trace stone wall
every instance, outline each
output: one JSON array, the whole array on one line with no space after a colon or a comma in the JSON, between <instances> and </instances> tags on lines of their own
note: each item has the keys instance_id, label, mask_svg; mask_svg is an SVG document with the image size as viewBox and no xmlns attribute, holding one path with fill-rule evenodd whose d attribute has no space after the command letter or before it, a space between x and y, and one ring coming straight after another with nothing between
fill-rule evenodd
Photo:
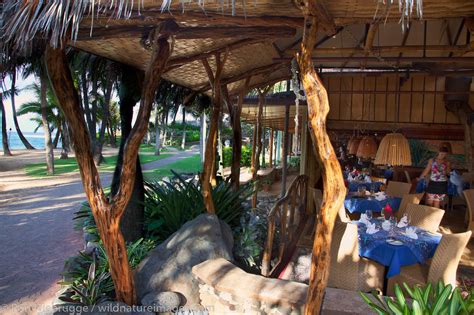
<instances>
[{"instance_id":1,"label":"stone wall","mask_svg":"<svg viewBox=\"0 0 474 315\"><path fill-rule=\"evenodd\" d=\"M249 274L240 269L224 259L220 258L206 261L194 267L192 271L199 283L199 293L202 306L208 310L209 315L226 314L232 315L243 314L303 314L308 285L300 283L277 279L266 278L259 275ZM322 313L327 314L371 314L372 312L365 304L356 292L337 289L327 288Z\"/></svg>"}]
</instances>

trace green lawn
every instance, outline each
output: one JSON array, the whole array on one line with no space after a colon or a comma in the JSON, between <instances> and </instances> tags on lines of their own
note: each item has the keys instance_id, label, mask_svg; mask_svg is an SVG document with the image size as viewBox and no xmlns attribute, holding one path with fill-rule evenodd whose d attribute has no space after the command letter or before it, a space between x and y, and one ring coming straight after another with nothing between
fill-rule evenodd
<instances>
[{"instance_id":1,"label":"green lawn","mask_svg":"<svg viewBox=\"0 0 474 315\"><path fill-rule=\"evenodd\" d=\"M58 175L71 172L78 172L79 170L77 163L75 158L70 158L66 160L55 159L55 175ZM46 163L36 163L25 166L25 170L28 175L38 177L47 176L46 171ZM105 161L99 166L99 171L104 172L113 172L117 161L117 155L113 156L105 157ZM160 156L156 156L151 154L140 154L140 158L141 164L145 164L154 161L169 157L172 155L170 154L161 154ZM143 150L141 148L139 153L148 152Z\"/></svg>"},{"instance_id":2,"label":"green lawn","mask_svg":"<svg viewBox=\"0 0 474 315\"><path fill-rule=\"evenodd\" d=\"M169 176L173 175L171 171L172 170L178 173L196 173L202 170L202 166L199 153L190 157L180 160L170 164L162 168L157 169L143 172L145 179L150 181L157 180L161 179L162 177Z\"/></svg>"}]
</instances>

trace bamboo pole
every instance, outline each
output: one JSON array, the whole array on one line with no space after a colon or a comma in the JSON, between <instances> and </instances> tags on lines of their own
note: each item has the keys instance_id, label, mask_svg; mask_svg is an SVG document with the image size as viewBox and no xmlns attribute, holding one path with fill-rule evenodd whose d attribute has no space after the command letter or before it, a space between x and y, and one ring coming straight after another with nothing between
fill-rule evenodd
<instances>
[{"instance_id":1,"label":"bamboo pole","mask_svg":"<svg viewBox=\"0 0 474 315\"><path fill-rule=\"evenodd\" d=\"M150 35L153 50L149 65L146 71L137 121L125 145L124 157L118 193L107 198L102 188L98 172L93 160L91 143L86 126L77 91L75 87L64 50L47 46L45 54L48 72L53 89L71 129L72 138L85 192L93 214L108 257L113 282L115 287L116 299L131 305L136 304L135 288L132 271L129 265L124 238L121 233L119 227L121 217L130 199L136 171L136 161L139 147L142 139L146 132L156 90L171 51L168 29L168 24L164 23Z\"/></svg>"},{"instance_id":2,"label":"bamboo pole","mask_svg":"<svg viewBox=\"0 0 474 315\"><path fill-rule=\"evenodd\" d=\"M274 134L274 130L272 129L270 129L269 150L269 167L272 168L273 166L273 150Z\"/></svg>"},{"instance_id":3,"label":"bamboo pole","mask_svg":"<svg viewBox=\"0 0 474 315\"><path fill-rule=\"evenodd\" d=\"M311 53L316 43L317 31L317 18L313 16L306 16L306 20L301 48L301 53L297 57L302 82L307 96L308 115L313 143L319 163L322 167L324 190L323 203L317 221L316 233L313 245L310 279L305 312L306 315L320 314L329 272L331 238L335 220L338 210L342 206L345 193L343 178L340 166L326 130L326 120L329 109L329 105L327 92L316 72L312 60ZM310 2L305 1L305 7L311 15L318 16Z\"/></svg>"}]
</instances>

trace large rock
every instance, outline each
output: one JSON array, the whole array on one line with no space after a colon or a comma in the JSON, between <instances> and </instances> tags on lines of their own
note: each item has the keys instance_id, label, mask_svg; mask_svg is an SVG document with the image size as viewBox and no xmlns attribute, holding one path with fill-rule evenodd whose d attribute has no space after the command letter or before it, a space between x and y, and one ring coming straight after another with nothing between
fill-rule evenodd
<instances>
[{"instance_id":1,"label":"large rock","mask_svg":"<svg viewBox=\"0 0 474 315\"><path fill-rule=\"evenodd\" d=\"M181 293L186 299L185 303L186 307L191 307L200 303L198 281L194 278L191 270L193 266L197 265L204 261L221 257L229 261L233 260L232 253L233 241L231 229L226 223L220 220L215 215L203 214L188 222L164 242L151 251L149 255L137 267L135 276L137 293L140 300L147 294L153 292L173 291Z\"/></svg>"}]
</instances>

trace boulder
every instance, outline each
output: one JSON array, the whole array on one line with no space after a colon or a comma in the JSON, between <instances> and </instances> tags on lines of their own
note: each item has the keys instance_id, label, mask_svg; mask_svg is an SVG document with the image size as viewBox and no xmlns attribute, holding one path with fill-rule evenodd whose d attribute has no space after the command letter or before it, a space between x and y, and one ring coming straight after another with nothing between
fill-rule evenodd
<instances>
[{"instance_id":1,"label":"boulder","mask_svg":"<svg viewBox=\"0 0 474 315\"><path fill-rule=\"evenodd\" d=\"M141 303L142 305L147 306L153 307L156 312L170 312L174 310L178 310L182 303L182 299L179 293L173 292L167 291L169 292L164 292L156 293L152 292L147 294L142 298Z\"/></svg>"},{"instance_id":2,"label":"boulder","mask_svg":"<svg viewBox=\"0 0 474 315\"><path fill-rule=\"evenodd\" d=\"M194 278L191 270L193 266L197 265L204 261L221 257L229 261L233 260L232 253L233 241L231 229L226 223L218 219L216 215L202 214L193 220L186 223L176 232L153 250L149 254L137 267L135 276L137 295L140 300L144 298L146 294L153 292L173 291L184 295L184 304L188 307L196 306L200 304L198 281Z\"/></svg>"}]
</instances>

